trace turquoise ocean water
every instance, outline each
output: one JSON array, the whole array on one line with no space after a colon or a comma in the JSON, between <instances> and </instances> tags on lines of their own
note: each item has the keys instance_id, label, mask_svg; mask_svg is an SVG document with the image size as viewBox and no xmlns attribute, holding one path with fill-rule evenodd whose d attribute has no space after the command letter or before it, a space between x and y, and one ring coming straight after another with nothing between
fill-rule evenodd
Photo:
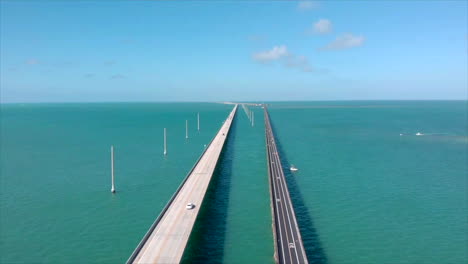
<instances>
[{"instance_id":1,"label":"turquoise ocean water","mask_svg":"<svg viewBox=\"0 0 468 264\"><path fill-rule=\"evenodd\" d=\"M468 230L467 215L467 101L403 102L286 102L270 104L270 113L285 165L294 164L300 169L295 174L286 173L310 263L467 263ZM207 103L120 103L114 104L22 104L0 105L0 263L121 263L126 260L228 114L233 106ZM251 126L240 107L184 258L185 263L272 263L273 243L265 153L263 115L260 108L255 109L255 127ZM115 145L116 195L110 193L110 144ZM164 158L162 140L164 127L168 128L168 155ZM189 120L189 139L185 140L185 120ZM201 115L201 130L196 129L196 113Z\"/></svg>"}]
</instances>

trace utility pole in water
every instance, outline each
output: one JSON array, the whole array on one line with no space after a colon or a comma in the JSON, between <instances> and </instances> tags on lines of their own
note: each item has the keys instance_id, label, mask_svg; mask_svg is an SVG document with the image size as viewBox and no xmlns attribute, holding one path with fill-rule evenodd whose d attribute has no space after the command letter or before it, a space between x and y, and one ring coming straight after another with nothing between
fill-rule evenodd
<instances>
[{"instance_id":1,"label":"utility pole in water","mask_svg":"<svg viewBox=\"0 0 468 264\"><path fill-rule=\"evenodd\" d=\"M164 155L168 154L167 153L167 149L166 134L166 128L164 128Z\"/></svg>"},{"instance_id":2,"label":"utility pole in water","mask_svg":"<svg viewBox=\"0 0 468 264\"><path fill-rule=\"evenodd\" d=\"M115 193L116 189L115 191L114 178L114 148L112 144L111 147L111 178L112 182L111 191L113 193Z\"/></svg>"}]
</instances>

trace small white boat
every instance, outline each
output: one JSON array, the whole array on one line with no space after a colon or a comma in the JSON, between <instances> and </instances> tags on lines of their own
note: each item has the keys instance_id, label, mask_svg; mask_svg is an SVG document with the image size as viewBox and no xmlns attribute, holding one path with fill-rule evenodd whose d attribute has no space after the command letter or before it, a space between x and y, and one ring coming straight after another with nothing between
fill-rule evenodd
<instances>
[{"instance_id":1,"label":"small white boat","mask_svg":"<svg viewBox=\"0 0 468 264\"><path fill-rule=\"evenodd\" d=\"M421 136L425 134L418 132L414 135L419 136Z\"/></svg>"},{"instance_id":2,"label":"small white boat","mask_svg":"<svg viewBox=\"0 0 468 264\"><path fill-rule=\"evenodd\" d=\"M290 170L291 171L298 171L298 169L293 165L291 165Z\"/></svg>"}]
</instances>

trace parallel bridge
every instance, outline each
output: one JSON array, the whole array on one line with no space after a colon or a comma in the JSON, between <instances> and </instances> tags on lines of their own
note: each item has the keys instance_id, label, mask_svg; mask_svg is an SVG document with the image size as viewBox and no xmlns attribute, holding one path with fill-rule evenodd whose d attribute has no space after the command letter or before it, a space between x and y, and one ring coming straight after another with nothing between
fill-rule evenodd
<instances>
[{"instance_id":1,"label":"parallel bridge","mask_svg":"<svg viewBox=\"0 0 468 264\"><path fill-rule=\"evenodd\" d=\"M219 131L177 190L153 224L126 263L179 263L181 259L200 209L214 171L237 110L236 104ZM187 203L192 203L196 206L192 209L186 209Z\"/></svg>"},{"instance_id":2,"label":"parallel bridge","mask_svg":"<svg viewBox=\"0 0 468 264\"><path fill-rule=\"evenodd\" d=\"M126 263L179 263L182 257L203 201L205 195L237 110L238 105L236 104L219 131L166 205L161 213L152 225ZM277 263L299 263L308 264L308 262L300 232L297 222L280 159L267 108L265 104L264 108L268 171L269 177L275 248L275 259ZM185 207L188 203L196 204L192 210Z\"/></svg>"},{"instance_id":3,"label":"parallel bridge","mask_svg":"<svg viewBox=\"0 0 468 264\"><path fill-rule=\"evenodd\" d=\"M268 111L266 106L264 106L265 128L266 137L267 155L268 168L270 187L274 236L275 242L275 260L279 263L302 263L307 264L308 262L300 232L295 215L283 170L270 121Z\"/></svg>"}]
</instances>

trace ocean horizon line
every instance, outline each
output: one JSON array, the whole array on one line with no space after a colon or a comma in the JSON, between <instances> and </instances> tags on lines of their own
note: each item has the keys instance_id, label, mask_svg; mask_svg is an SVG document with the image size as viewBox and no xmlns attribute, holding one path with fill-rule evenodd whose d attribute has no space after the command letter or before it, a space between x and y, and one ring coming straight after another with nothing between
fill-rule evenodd
<instances>
[{"instance_id":1,"label":"ocean horizon line","mask_svg":"<svg viewBox=\"0 0 468 264\"><path fill-rule=\"evenodd\" d=\"M195 101L197 100L189 101L126 101L58 101L30 102L0 102L0 105L27 104L126 104L149 103L162 103L160 104L169 103L217 103L221 104L226 103L276 103L299 102L401 102L410 102L414 101L418 102L451 101L463 101L468 102L468 99L339 99L335 100L264 100L240 101L230 100L222 101L216 100L210 101Z\"/></svg>"}]
</instances>

